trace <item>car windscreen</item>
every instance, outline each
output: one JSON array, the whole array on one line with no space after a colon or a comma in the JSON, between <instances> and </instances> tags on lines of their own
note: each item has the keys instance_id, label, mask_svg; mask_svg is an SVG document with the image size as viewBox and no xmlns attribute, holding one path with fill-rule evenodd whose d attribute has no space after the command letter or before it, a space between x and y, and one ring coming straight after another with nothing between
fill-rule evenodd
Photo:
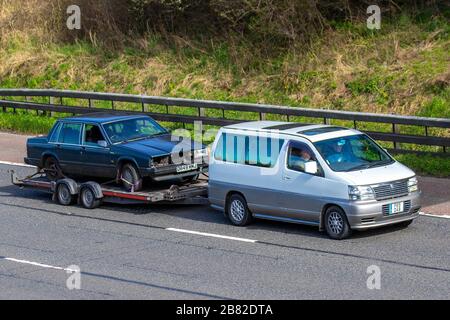
<instances>
[{"instance_id":1,"label":"car windscreen","mask_svg":"<svg viewBox=\"0 0 450 320\"><path fill-rule=\"evenodd\" d=\"M166 129L165 129L153 120L149 118L138 118L134 119L130 119L113 122L105 124L103 126L110 139L112 143L116 143L125 142L146 138L154 136L168 133Z\"/></svg>"},{"instance_id":2,"label":"car windscreen","mask_svg":"<svg viewBox=\"0 0 450 320\"><path fill-rule=\"evenodd\" d=\"M325 161L330 167L332 170L341 172L344 171L351 171L386 165L395 161L379 146L374 141L364 134L359 134L357 135L347 136L325 140L314 143L315 146Z\"/></svg>"}]
</instances>

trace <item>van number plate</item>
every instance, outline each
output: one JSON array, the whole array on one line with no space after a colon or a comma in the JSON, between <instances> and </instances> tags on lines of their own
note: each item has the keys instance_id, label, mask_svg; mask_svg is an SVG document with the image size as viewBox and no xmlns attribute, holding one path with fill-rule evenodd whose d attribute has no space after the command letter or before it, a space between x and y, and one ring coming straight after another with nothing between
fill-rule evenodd
<instances>
[{"instance_id":1,"label":"van number plate","mask_svg":"<svg viewBox=\"0 0 450 320\"><path fill-rule=\"evenodd\" d=\"M397 202L399 203L395 203L389 204L389 214L394 214L399 213L404 211L404 202Z\"/></svg>"},{"instance_id":2,"label":"van number plate","mask_svg":"<svg viewBox=\"0 0 450 320\"><path fill-rule=\"evenodd\" d=\"M179 173L193 170L197 169L198 165L195 163L193 164L181 165L176 167L176 172Z\"/></svg>"}]
</instances>

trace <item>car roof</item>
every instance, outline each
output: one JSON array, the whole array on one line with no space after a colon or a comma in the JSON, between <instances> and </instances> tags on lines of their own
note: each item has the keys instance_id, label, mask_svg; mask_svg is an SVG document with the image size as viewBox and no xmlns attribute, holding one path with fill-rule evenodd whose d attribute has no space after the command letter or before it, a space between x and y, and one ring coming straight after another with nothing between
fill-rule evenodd
<instances>
[{"instance_id":1,"label":"car roof","mask_svg":"<svg viewBox=\"0 0 450 320\"><path fill-rule=\"evenodd\" d=\"M65 121L74 121L87 122L104 123L124 120L140 118L148 116L144 114L121 113L115 112L117 113L111 112L94 112L96 113L91 113L75 116L59 119Z\"/></svg>"},{"instance_id":2,"label":"car roof","mask_svg":"<svg viewBox=\"0 0 450 320\"><path fill-rule=\"evenodd\" d=\"M361 131L333 125L317 124L311 124L292 122L270 121L253 121L251 122L246 122L229 125L224 127L224 129L260 132L271 133L275 133L285 135L301 137L309 140L312 142L352 135L361 134Z\"/></svg>"}]
</instances>

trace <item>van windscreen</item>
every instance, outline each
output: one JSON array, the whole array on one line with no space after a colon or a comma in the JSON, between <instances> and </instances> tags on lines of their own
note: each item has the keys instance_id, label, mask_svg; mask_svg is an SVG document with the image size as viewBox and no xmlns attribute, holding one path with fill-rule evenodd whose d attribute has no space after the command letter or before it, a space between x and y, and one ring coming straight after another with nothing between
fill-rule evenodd
<instances>
[{"instance_id":1,"label":"van windscreen","mask_svg":"<svg viewBox=\"0 0 450 320\"><path fill-rule=\"evenodd\" d=\"M361 170L393 163L394 161L383 149L365 134L357 134L359 135L354 135L324 140L314 143L314 145L330 168L335 171L350 171Z\"/></svg>"}]
</instances>

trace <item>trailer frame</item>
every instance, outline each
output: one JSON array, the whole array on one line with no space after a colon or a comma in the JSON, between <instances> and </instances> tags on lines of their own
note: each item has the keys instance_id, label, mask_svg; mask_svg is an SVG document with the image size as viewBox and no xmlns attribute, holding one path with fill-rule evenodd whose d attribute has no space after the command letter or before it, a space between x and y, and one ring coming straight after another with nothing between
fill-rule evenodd
<instances>
[{"instance_id":1,"label":"trailer frame","mask_svg":"<svg viewBox=\"0 0 450 320\"><path fill-rule=\"evenodd\" d=\"M204 205L209 204L208 197L208 189L207 176L200 177L197 181L183 184L173 184L168 187L157 187L150 189L136 192L123 190L112 181L101 183L94 181L79 181L66 177L53 181L47 178L45 170L38 170L37 172L22 179L19 178L15 170L9 170L12 184L22 188L38 190L52 194L52 200L64 205L70 205L76 202L86 208L91 209L95 208L104 203L133 204L169 204L192 205ZM84 188L89 188L96 204L92 206L86 206L80 195ZM63 199L68 201L61 201L61 193L65 193ZM67 198L67 192L70 192L70 199Z\"/></svg>"}]
</instances>

